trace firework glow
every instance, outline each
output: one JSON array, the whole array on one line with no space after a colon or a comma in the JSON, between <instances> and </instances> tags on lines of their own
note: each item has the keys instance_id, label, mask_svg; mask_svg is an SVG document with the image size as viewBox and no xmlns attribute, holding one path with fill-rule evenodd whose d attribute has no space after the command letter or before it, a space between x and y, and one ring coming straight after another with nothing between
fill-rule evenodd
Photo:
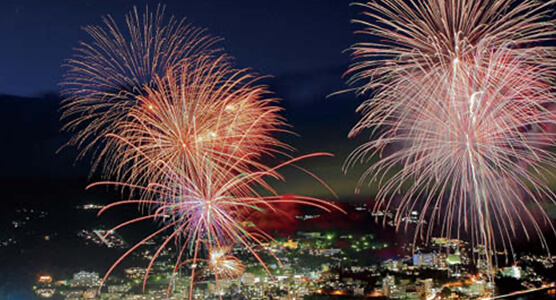
<instances>
[{"instance_id":1,"label":"firework glow","mask_svg":"<svg viewBox=\"0 0 556 300\"><path fill-rule=\"evenodd\" d=\"M209 269L213 271L218 277L223 278L233 278L237 277L242 274L245 270L245 268L241 262L235 256L227 254L231 251L231 247L227 247L213 248L209 253Z\"/></svg>"},{"instance_id":2,"label":"firework glow","mask_svg":"<svg viewBox=\"0 0 556 300\"><path fill-rule=\"evenodd\" d=\"M367 181L377 181L380 187L376 208L395 208L397 228L402 227L404 218L416 209L422 211L415 235L414 245L418 238L428 240L437 224L445 237L459 237L465 232L474 244L486 247L482 258L491 266L495 264L492 253L499 248L513 254L512 241L520 231L528 236L532 229L540 238L542 245L546 246L541 225L547 225L555 229L541 205L544 200L554 201L555 197L548 185L548 178L552 177L556 159L550 148L554 147L554 114L550 109L556 100L552 86L554 77L554 49L542 44L555 36L554 21L544 21L552 2L502 0L498 1L482 0L457 1L422 0L418 1L378 1L362 5L370 10L364 14L378 23L359 21L367 27L362 32L379 38L381 42L360 43L353 46L354 55L358 60L348 72L352 74L351 83L365 81L360 93L373 90L374 96L359 107L362 118L349 135L354 136L366 129L372 129L372 140L357 148L346 161L346 170L359 160L376 159L360 180L359 185ZM532 209L541 211L541 218L533 214Z\"/></svg>"}]
</instances>

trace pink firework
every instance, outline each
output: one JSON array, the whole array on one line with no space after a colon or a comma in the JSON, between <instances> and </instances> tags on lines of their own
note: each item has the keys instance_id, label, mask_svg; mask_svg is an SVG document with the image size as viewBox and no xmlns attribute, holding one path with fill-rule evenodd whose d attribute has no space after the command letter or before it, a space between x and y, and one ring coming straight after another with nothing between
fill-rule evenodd
<instances>
[{"instance_id":1,"label":"pink firework","mask_svg":"<svg viewBox=\"0 0 556 300\"><path fill-rule=\"evenodd\" d=\"M242 247L252 254L271 276L270 271L259 255L258 250L264 242L275 241L270 235L254 226L248 226L253 214L276 210L274 204L284 202L313 206L328 211L332 209L342 210L329 202L315 198L295 195L287 196L277 196L270 187L264 186L271 195L266 197L258 193L255 187L262 177L282 178L277 170L300 160L317 156L330 156L325 153L314 153L290 160L277 166L261 171L243 174L232 177L226 172L214 169L214 163L208 159L197 163L204 163L196 169L200 171L191 178L188 173L160 161L159 167L166 173L162 182L152 182L145 186L137 186L116 182L101 182L91 185L119 185L147 191L142 195L151 195L151 199L126 200L109 204L98 213L101 214L111 207L130 204L145 206L150 208L151 213L125 222L113 228L109 232L137 222L148 220L164 221L162 227L129 249L125 254L121 256L107 272L104 279L128 256L138 248L157 236L169 231L169 235L158 248L148 266L144 279L143 289L145 288L150 271L155 261L162 251L172 243L178 246L179 250L174 269L174 274L184 265L192 266L191 275L190 298L192 294L197 264L206 260L203 256L211 255L211 251L223 247L237 246ZM218 275L221 270L212 270ZM278 257L269 252L274 257L280 262Z\"/></svg>"},{"instance_id":2,"label":"pink firework","mask_svg":"<svg viewBox=\"0 0 556 300\"><path fill-rule=\"evenodd\" d=\"M487 252L485 259L492 265L490 253L496 249L512 250L511 241L517 232L528 234L529 226L540 236L544 246L545 242L540 225L543 221L553 226L540 203L546 198L554 200L554 195L547 185L547 176L552 176L552 168L556 166L556 158L549 148L555 145L554 134L543 129L546 125L553 125L555 121L553 113L545 108L556 101L549 79L555 75L532 63L522 56L501 46L499 50L479 49L466 60L454 61L451 68L442 68L432 72L427 70L408 72L404 77L404 83L392 95L393 101L375 99L366 106L366 127L376 128L375 139L355 150L347 161L348 165L363 157L376 155L380 157L363 176L362 181L369 177L380 182L377 206L388 208L394 205L394 196L402 193L401 201L396 204L397 210L395 219L400 228L402 219L415 209L422 210L421 219L434 224L440 222L443 236L454 237L465 231L469 233L475 244L485 245ZM529 201L542 212L542 219L536 220L527 205ZM423 233L424 228L421 221L414 236L429 236L435 226L429 226L427 234Z\"/></svg>"},{"instance_id":3,"label":"pink firework","mask_svg":"<svg viewBox=\"0 0 556 300\"><path fill-rule=\"evenodd\" d=\"M396 208L396 224L401 227L402 219L415 208L423 212L414 238L429 238L436 224L440 224L442 235L452 237L467 232L475 243L486 247L484 258L489 266L493 265L491 253L496 249L512 250L511 240L519 232L535 231L546 246L540 223L552 224L540 204L547 198L554 201L554 196L547 183L555 163L554 155L547 149L554 146L554 116L551 111L556 99L551 84L554 78L555 49L546 42L556 37L555 20L548 16L555 1L475 0L381 0L364 4L366 20L357 20L366 27L359 32L371 37L371 41L355 44L352 49L356 61L348 73L353 74L349 83L362 83L359 93L373 92L374 96L359 107L362 118L349 134L353 136L371 128L373 140L355 150L346 163L346 168L367 157L376 159L361 179L360 184L367 179L377 180L380 186L377 208ZM531 203L542 212L542 217L534 216L526 203ZM432 224L425 230L423 221Z\"/></svg>"}]
</instances>

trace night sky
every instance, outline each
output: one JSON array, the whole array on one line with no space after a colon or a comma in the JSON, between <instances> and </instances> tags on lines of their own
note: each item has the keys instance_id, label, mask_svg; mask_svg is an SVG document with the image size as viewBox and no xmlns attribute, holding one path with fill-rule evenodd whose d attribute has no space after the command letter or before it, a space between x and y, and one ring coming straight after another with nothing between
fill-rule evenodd
<instances>
[{"instance_id":1,"label":"night sky","mask_svg":"<svg viewBox=\"0 0 556 300\"><path fill-rule=\"evenodd\" d=\"M350 1L327 0L295 1L251 1L194 0L162 2L166 5L166 16L184 17L195 26L206 28L210 34L224 38L220 45L235 58L235 65L241 68L248 67L263 75L272 75L266 82L281 101L287 119L299 137L285 136L286 141L298 149L294 156L316 151L326 151L336 154L334 158L313 159L302 164L328 182L344 201L353 197L371 197L376 187L371 188L356 196L354 190L362 169L349 172L347 178L341 171L342 164L349 153L368 136L364 135L356 141L347 139L347 134L358 118L355 109L362 99L349 92L334 96L329 95L348 88L343 75L350 63L348 48L357 39L353 32L358 27L350 21L358 16L358 9L350 5ZM70 134L60 133L59 108L59 84L65 71L62 65L72 54L79 41L89 41L88 35L82 30L83 26L101 24L103 15L110 14L123 28L124 15L136 5L142 12L147 4L152 11L160 2L142 1L3 1L0 13L0 34L3 42L0 48L0 114L0 133L7 142L0 151L0 179L11 181L31 180L52 181L78 178L90 183L95 177L89 178L90 158L76 162L77 151L72 148L60 149L69 138ZM277 185L283 193L299 193L317 196L330 197L329 193L309 177L297 171L284 169L287 184Z\"/></svg>"},{"instance_id":2,"label":"night sky","mask_svg":"<svg viewBox=\"0 0 556 300\"><path fill-rule=\"evenodd\" d=\"M174 15L179 18L185 18L196 26L207 28L211 34L226 38L223 45L228 52L236 58L238 66L251 67L258 72L278 76L289 73L308 72L319 72L325 69L341 67L345 68L349 61L349 55L343 52L354 40L352 32L354 28L350 21L358 11L349 5L350 1L322 0L296 1L292 0L274 1L261 1L190 0L160 2L166 5L167 15ZM0 49L0 93L29 96L57 90L64 70L59 66L70 56L77 42L88 38L82 27L91 24L100 24L102 15L111 14L116 20L123 21L123 16L136 5L140 9L148 5L154 10L159 2L136 0L108 1L79 1L3 0L0 15L0 34L2 42Z\"/></svg>"}]
</instances>

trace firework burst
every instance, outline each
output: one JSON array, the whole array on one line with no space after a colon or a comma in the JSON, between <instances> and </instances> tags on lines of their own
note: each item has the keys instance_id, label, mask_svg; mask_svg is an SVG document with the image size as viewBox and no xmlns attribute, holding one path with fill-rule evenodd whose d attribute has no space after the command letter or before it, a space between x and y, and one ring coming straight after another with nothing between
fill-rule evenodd
<instances>
[{"instance_id":1,"label":"firework burst","mask_svg":"<svg viewBox=\"0 0 556 300\"><path fill-rule=\"evenodd\" d=\"M219 51L211 47L220 39L208 36L203 29L196 28L182 20L178 20L173 17L164 18L164 6L158 6L154 13L147 9L142 16L135 7L125 18L125 29L121 29L111 15L103 18L104 26L88 26L84 28L91 38L90 42L82 42L75 50L74 56L66 62L67 71L62 85L64 89L62 93L65 97L62 108L62 119L67 121L64 130L76 132L68 144L75 145L81 149L81 156L91 152L95 157L93 169L99 166L106 159L111 162L110 156L117 147L118 141L106 138L107 133L117 133L121 122L128 120L128 111L136 105L138 96L144 95L146 88L155 86L155 78L165 76L169 68L176 66L183 60L201 54L214 53ZM110 167L106 167L105 172L110 173Z\"/></svg>"},{"instance_id":2,"label":"firework burst","mask_svg":"<svg viewBox=\"0 0 556 300\"><path fill-rule=\"evenodd\" d=\"M221 278L235 278L239 276L244 273L245 267L242 262L238 260L235 256L228 254L233 249L229 246L225 247L212 248L209 252L208 266L209 270L214 273L216 277Z\"/></svg>"},{"instance_id":3,"label":"firework burst","mask_svg":"<svg viewBox=\"0 0 556 300\"><path fill-rule=\"evenodd\" d=\"M520 231L528 235L531 226L546 247L540 223L553 224L540 205L546 198L554 200L554 195L547 185L547 176L551 176L556 162L553 154L547 149L554 146L554 116L550 109L556 100L551 84L554 77L554 48L545 44L556 36L554 19L547 18L555 1L475 0L424 0L410 1L385 0L362 4L367 10L364 15L373 21L356 21L366 26L360 33L372 36L373 42L355 44L352 49L356 61L347 73L353 74L349 83L363 82L359 94L371 91L375 94L358 108L363 117L349 134L353 136L371 128L373 140L356 149L346 161L346 168L367 157L378 158L361 178L360 185L367 179L378 181L380 186L376 208L397 208L395 219L399 229L405 216L415 209L423 211L414 238L429 238L436 223L441 225L441 235L459 237L462 232L468 233L475 245L480 244L486 248L484 258L489 266L493 266L492 251L501 248L512 252L511 240ZM540 218L532 213L526 202L532 203L543 213ZM423 221L430 221L426 230Z\"/></svg>"},{"instance_id":4,"label":"firework burst","mask_svg":"<svg viewBox=\"0 0 556 300\"><path fill-rule=\"evenodd\" d=\"M107 205L99 214L114 206L131 204L139 206L147 214L122 223L111 229L108 234L128 225L147 220L158 222L161 227L125 252L106 273L104 280L128 256L148 241L161 237L162 241L149 262L143 283L144 290L154 262L169 245L176 245L178 252L172 277L184 266L189 266L191 274L190 299L192 295L198 264L204 262L217 279L237 276L245 269L237 258L228 254L230 247L241 246L256 258L270 275L270 271L258 253L259 246L274 239L251 222L252 215L268 211L289 214L278 209L275 204L285 202L316 207L328 211L339 208L321 199L301 196L278 196L265 179L284 180L277 169L308 157L328 155L317 153L295 158L272 168L262 162L264 157L272 157L277 154L288 156L284 151L293 149L272 136L285 124L275 99L269 97L266 87L258 84L259 77L249 71L231 68L229 57L210 47L219 39L208 37L204 32L172 18L164 25L163 7L154 14L146 12L141 19L136 9L125 18L128 32L125 36L111 17L104 18L104 27L92 26L85 29L94 38L91 44L82 43L73 59L68 60L64 94L63 119L69 120L64 129L78 131L70 142L83 149L81 155L93 150L95 156L94 169L102 163L104 175L114 180L91 185L113 185L129 191L130 199ZM298 167L318 180L316 176Z\"/></svg>"},{"instance_id":5,"label":"firework burst","mask_svg":"<svg viewBox=\"0 0 556 300\"><path fill-rule=\"evenodd\" d=\"M424 233L423 220L441 224L443 236L459 238L462 231L470 233L473 242L487 247L485 258L492 266L490 253L497 248L512 251L511 241L518 231L528 234L530 224L541 238L542 244L546 245L540 225L543 221L552 226L550 218L544 213L540 203L546 198L555 199L547 184L547 177L556 165L556 157L548 148L555 146L554 133L546 131L545 127L555 123L554 114L546 108L556 101L549 79L554 75L527 60L527 52L521 56L502 47L496 50L478 48L468 60L454 62L450 68L440 68L433 72L424 68L421 74L414 71L405 73L403 84L390 96L396 101L376 100L367 103L365 119L369 127L375 128L375 139L358 148L347 161L349 165L366 156L380 155L380 159L364 174L360 183L369 177L380 182L381 188L377 198L379 207L388 208L397 205L396 224L400 227L404 217L417 208L423 211L415 237L431 236L433 225ZM530 200L543 214L540 220L532 214L524 199ZM393 200L403 189L403 195L398 203Z\"/></svg>"},{"instance_id":6,"label":"firework burst","mask_svg":"<svg viewBox=\"0 0 556 300\"><path fill-rule=\"evenodd\" d=\"M145 288L150 271L154 262L163 250L171 243L176 244L179 250L173 273L178 272L181 266L187 264L192 265L190 295L192 294L197 264L204 261L208 262L216 276L227 275L222 265L214 265L211 260L212 251L233 245L237 245L244 248L256 258L267 272L272 276L271 272L256 250L264 243L274 240L270 235L255 226L250 226L249 222L253 214L269 211L281 213L287 216L287 212L278 211L274 205L283 202L312 206L328 211L335 209L342 210L329 202L315 198L295 195L287 196L278 196L271 188L265 190L273 195L262 196L253 186L260 182L262 177L282 178L277 170L300 160L317 156L330 156L325 153L315 153L292 159L277 166L260 171L231 177L228 172L213 169L214 165L210 160L205 160L204 168L198 168L201 172L191 178L187 172L177 171L160 160L159 167L165 169L164 182L153 182L143 187L119 182L101 182L90 185L117 185L146 190L151 199L125 200L108 205L100 211L98 215L115 206L133 204L148 207L149 214L125 222L111 229L109 233L128 225L146 220L153 220L163 223L162 228L151 234L124 253L107 272L103 280L130 254L148 241L168 231L171 231L156 251L147 268L143 286ZM220 263L231 260L236 260L226 256ZM208 259L202 259L202 253L207 253ZM272 252L267 252L273 257L280 261Z\"/></svg>"},{"instance_id":7,"label":"firework burst","mask_svg":"<svg viewBox=\"0 0 556 300\"><path fill-rule=\"evenodd\" d=\"M129 183L162 182L161 176L166 176L157 163L161 161L174 168L180 168L188 173L187 177L192 178L198 175L207 162L214 165L212 172L226 172L221 176L233 176L267 168L258 161L264 156L271 156L291 148L277 140L272 134L285 130L279 129L285 124L279 113L282 109L274 104L276 100L266 97L269 93L264 86L254 84L259 78L244 70L237 70L230 67L229 60L226 56L200 56L194 59L184 60L164 77L155 79L156 88L145 88L145 95L137 97L137 105L130 109L127 120L120 123L117 134L108 134L120 143L112 150L110 170L116 177Z\"/></svg>"},{"instance_id":8,"label":"firework burst","mask_svg":"<svg viewBox=\"0 0 556 300\"><path fill-rule=\"evenodd\" d=\"M199 244L205 247L206 253L206 258L201 258L197 257L184 261L181 265L187 265L189 264L192 269L197 269L202 264L204 264L203 268L204 274L198 274L201 278L209 276L213 276L217 285L220 279L232 279L241 276L245 271L245 266L235 255L229 254L233 251L233 246L212 246L205 241L204 241Z\"/></svg>"}]
</instances>

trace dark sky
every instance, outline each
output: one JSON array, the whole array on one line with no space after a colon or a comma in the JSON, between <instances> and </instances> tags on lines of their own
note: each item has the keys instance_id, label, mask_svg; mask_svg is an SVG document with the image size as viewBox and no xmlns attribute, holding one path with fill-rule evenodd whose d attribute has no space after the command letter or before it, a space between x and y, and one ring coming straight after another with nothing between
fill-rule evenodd
<instances>
[{"instance_id":1,"label":"dark sky","mask_svg":"<svg viewBox=\"0 0 556 300\"><path fill-rule=\"evenodd\" d=\"M51 1L37 0L2 0L0 11L0 94L31 96L58 89L63 70L60 66L71 54L78 41L87 40L87 35L81 28L86 25L101 23L101 16L111 14L118 22L135 4L141 9L148 5L154 9L159 3L166 4L167 15L172 14L179 18L185 17L196 26L207 28L211 33L225 38L223 45L230 54L236 57L238 66L254 68L258 72L277 76L282 74L315 71L346 66L349 62L349 55L342 52L355 40L352 33L354 26L350 22L358 10L350 6L351 0L272 0L233 0L189 0L171 1L117 0L80 1L60 0Z\"/></svg>"}]
</instances>

